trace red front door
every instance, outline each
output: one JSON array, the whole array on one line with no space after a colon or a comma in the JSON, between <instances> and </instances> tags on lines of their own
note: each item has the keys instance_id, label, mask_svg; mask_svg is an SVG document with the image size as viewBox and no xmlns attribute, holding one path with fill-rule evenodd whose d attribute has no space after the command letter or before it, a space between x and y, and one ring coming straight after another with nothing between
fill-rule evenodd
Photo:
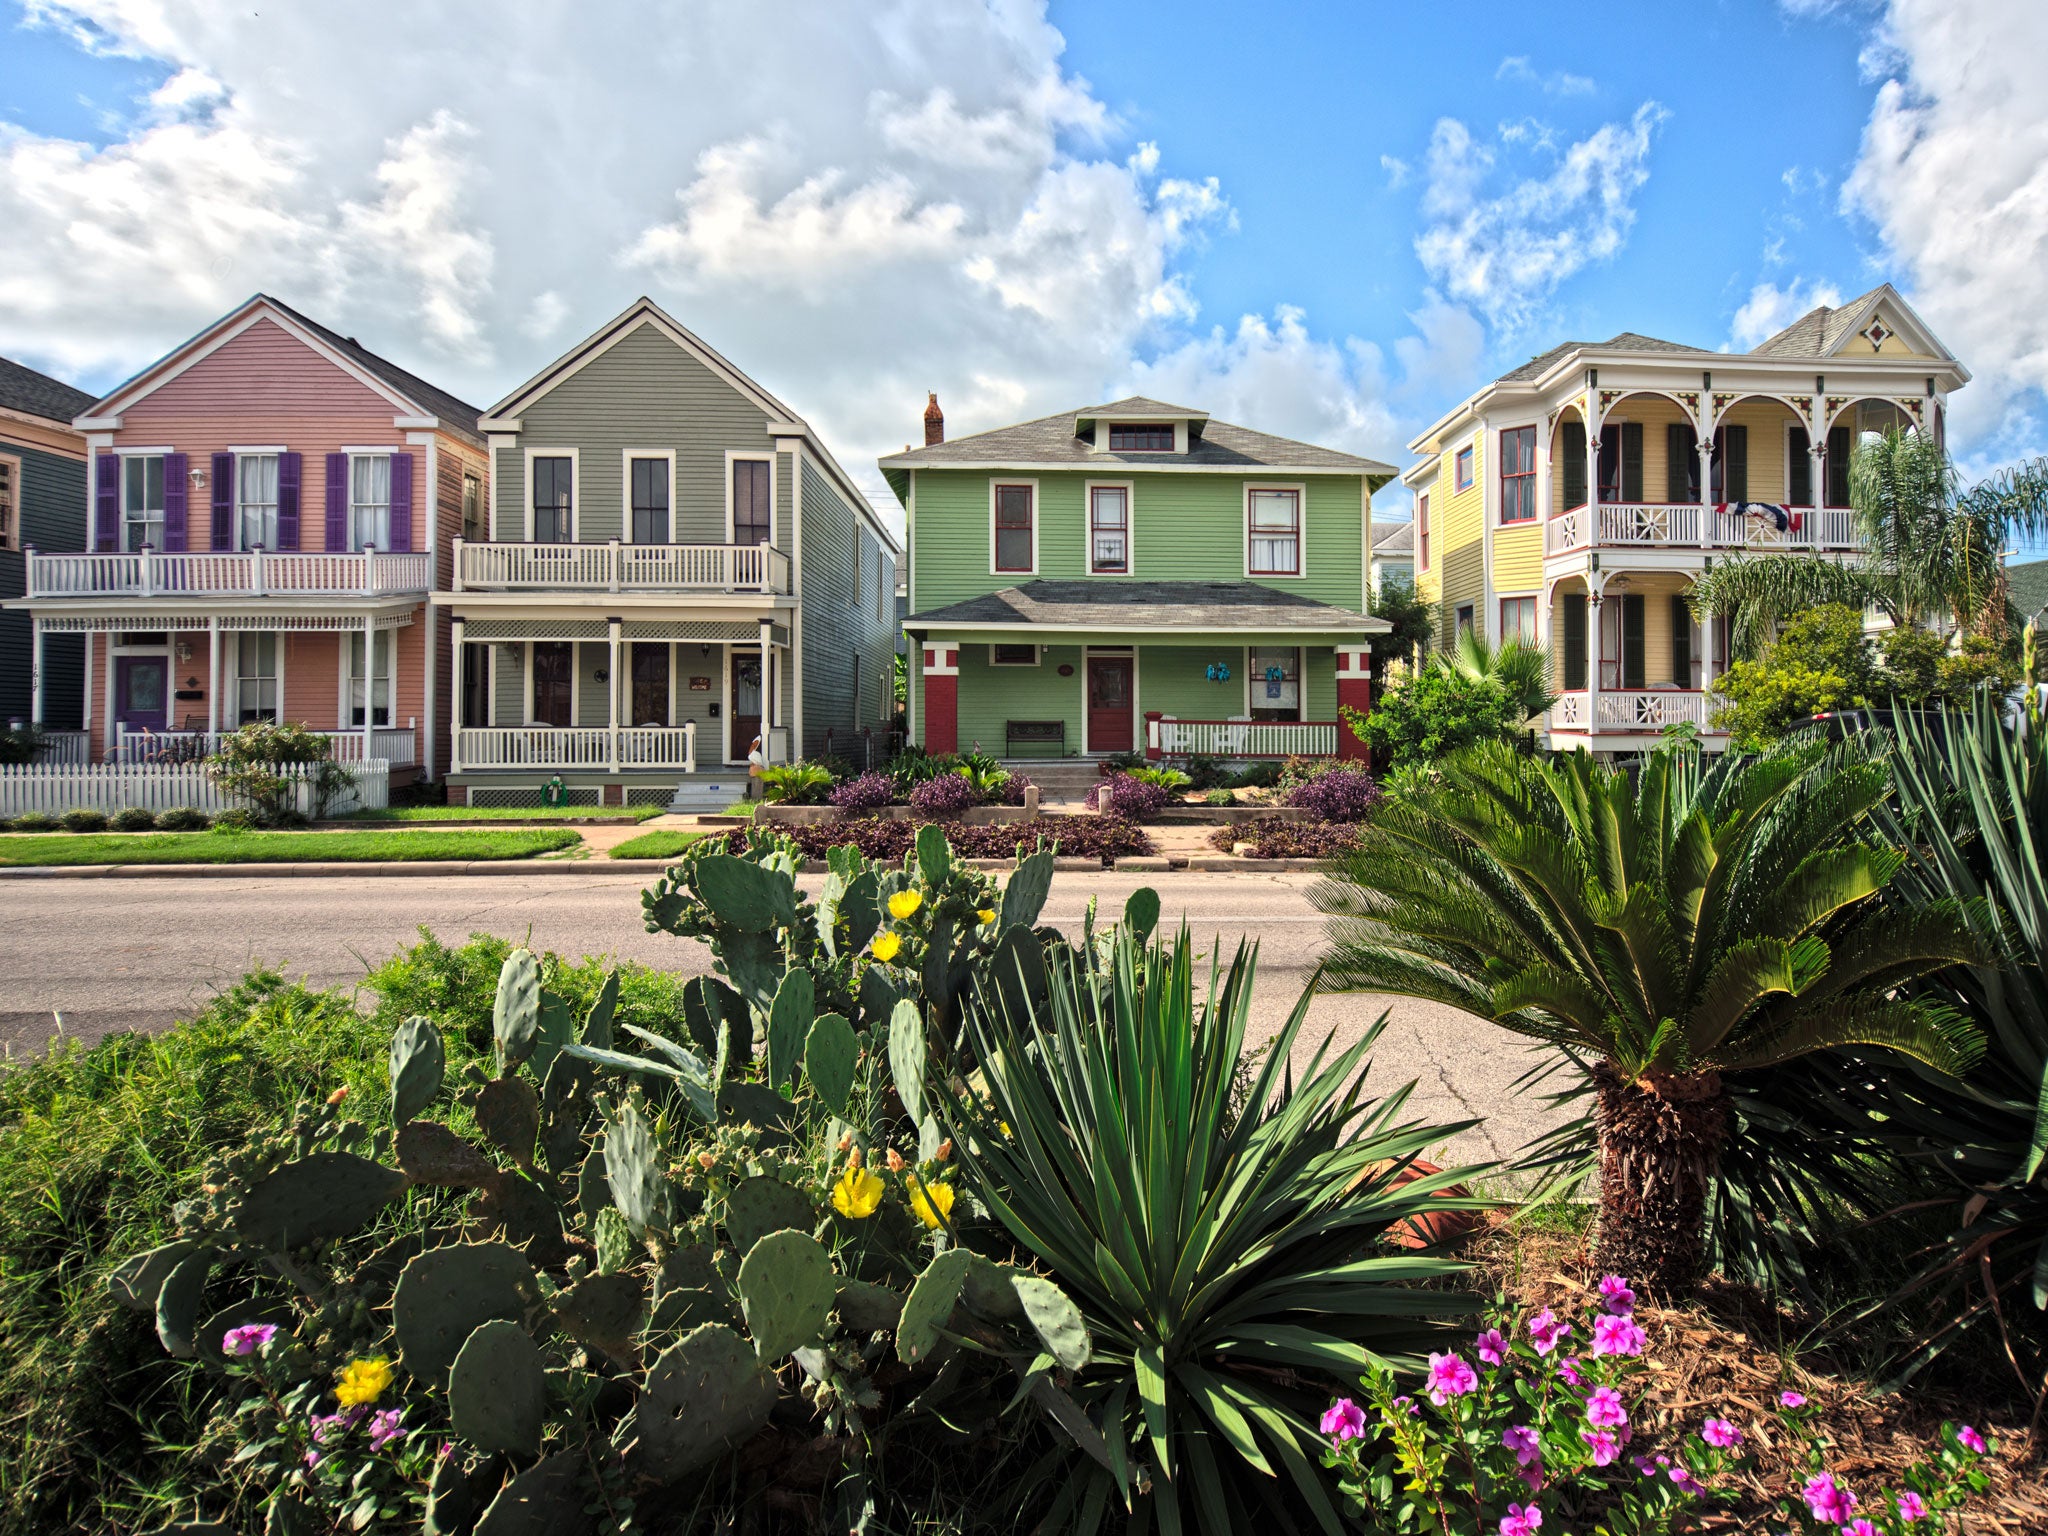
<instances>
[{"instance_id":1,"label":"red front door","mask_svg":"<svg viewBox=\"0 0 2048 1536\"><path fill-rule=\"evenodd\" d=\"M1134 748L1134 659L1129 656L1090 656L1087 661L1087 751L1094 753L1127 752Z\"/></svg>"}]
</instances>

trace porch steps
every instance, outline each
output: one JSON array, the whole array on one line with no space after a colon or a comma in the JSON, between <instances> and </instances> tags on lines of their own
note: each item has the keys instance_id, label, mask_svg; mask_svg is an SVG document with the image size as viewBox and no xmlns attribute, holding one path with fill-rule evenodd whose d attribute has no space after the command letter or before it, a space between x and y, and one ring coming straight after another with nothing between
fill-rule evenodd
<instances>
[{"instance_id":1,"label":"porch steps","mask_svg":"<svg viewBox=\"0 0 2048 1536\"><path fill-rule=\"evenodd\" d=\"M1019 757L1002 760L1002 767L1025 774L1040 790L1042 803L1080 804L1100 777L1099 766L1093 759L1079 758L1060 759Z\"/></svg>"},{"instance_id":2,"label":"porch steps","mask_svg":"<svg viewBox=\"0 0 2048 1536\"><path fill-rule=\"evenodd\" d=\"M690 777L679 782L667 807L669 813L692 814L722 811L746 795L748 780L744 770L730 775L715 777Z\"/></svg>"}]
</instances>

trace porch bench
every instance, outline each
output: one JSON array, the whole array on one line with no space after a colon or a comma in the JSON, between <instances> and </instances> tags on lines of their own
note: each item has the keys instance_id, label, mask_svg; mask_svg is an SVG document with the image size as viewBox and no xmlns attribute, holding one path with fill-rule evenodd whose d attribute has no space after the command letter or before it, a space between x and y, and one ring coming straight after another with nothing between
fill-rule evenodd
<instances>
[{"instance_id":1,"label":"porch bench","mask_svg":"<svg viewBox=\"0 0 2048 1536\"><path fill-rule=\"evenodd\" d=\"M1014 757L1020 744L1032 746L1051 746L1054 750L1051 755L1062 757L1066 755L1065 724L1063 720L1007 720L1006 725L1006 755Z\"/></svg>"}]
</instances>

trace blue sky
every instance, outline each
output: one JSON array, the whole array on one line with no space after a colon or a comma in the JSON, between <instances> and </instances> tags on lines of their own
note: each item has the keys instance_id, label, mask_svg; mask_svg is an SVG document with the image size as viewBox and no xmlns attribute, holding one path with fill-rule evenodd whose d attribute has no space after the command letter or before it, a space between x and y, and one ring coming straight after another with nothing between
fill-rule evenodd
<instances>
[{"instance_id":1,"label":"blue sky","mask_svg":"<svg viewBox=\"0 0 2048 1536\"><path fill-rule=\"evenodd\" d=\"M0 274L0 350L94 389L115 382L256 289L271 290L484 406L646 291L793 403L880 494L871 461L913 433L926 389L938 390L957 434L1141 388L1263 427L1404 462L1407 438L1484 379L1561 339L1635 330L1707 347L1748 344L1811 305L1895 281L1979 376L1959 403L1954 443L1972 470L2048 449L2048 102L2026 61L2048 51L2048 7L2037 0L1715 0L1679 5L1378 4L1042 4L1037 0L785 0L771 41L751 0L673 6L382 0L261 12L187 0L0 0L0 226L10 229L10 270Z\"/></svg>"}]
</instances>

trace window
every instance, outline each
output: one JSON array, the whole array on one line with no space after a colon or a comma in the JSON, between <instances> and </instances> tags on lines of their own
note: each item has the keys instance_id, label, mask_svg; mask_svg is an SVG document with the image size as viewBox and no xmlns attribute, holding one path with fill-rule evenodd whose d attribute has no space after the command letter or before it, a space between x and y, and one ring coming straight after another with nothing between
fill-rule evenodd
<instances>
[{"instance_id":1,"label":"window","mask_svg":"<svg viewBox=\"0 0 2048 1536\"><path fill-rule=\"evenodd\" d=\"M19 476L19 461L11 458L0 458L0 548L11 549L19 547L17 515L17 487Z\"/></svg>"},{"instance_id":2,"label":"window","mask_svg":"<svg viewBox=\"0 0 2048 1536\"><path fill-rule=\"evenodd\" d=\"M1456 634L1461 637L1472 634L1474 627L1474 606L1470 604L1461 604L1456 611Z\"/></svg>"},{"instance_id":3,"label":"window","mask_svg":"<svg viewBox=\"0 0 2048 1536\"><path fill-rule=\"evenodd\" d=\"M163 549L164 511L164 458L159 455L125 457L121 460L124 510L121 547L130 553L146 547Z\"/></svg>"},{"instance_id":4,"label":"window","mask_svg":"<svg viewBox=\"0 0 2048 1536\"><path fill-rule=\"evenodd\" d=\"M1537 599L1532 596L1503 598L1500 603L1500 637L1503 642L1516 641L1533 646L1537 640Z\"/></svg>"},{"instance_id":5,"label":"window","mask_svg":"<svg viewBox=\"0 0 2048 1536\"><path fill-rule=\"evenodd\" d=\"M535 725L564 728L572 724L574 697L573 668L573 645L568 642L535 642L531 648L532 720Z\"/></svg>"},{"instance_id":6,"label":"window","mask_svg":"<svg viewBox=\"0 0 2048 1536\"><path fill-rule=\"evenodd\" d=\"M1600 437L1597 466L1599 498L1603 503L1637 505L1645 500L1644 482L1643 422L1617 421L1603 426Z\"/></svg>"},{"instance_id":7,"label":"window","mask_svg":"<svg viewBox=\"0 0 2048 1536\"><path fill-rule=\"evenodd\" d=\"M390 549L390 459L388 455L352 455L350 465L349 549L359 551L371 546L383 551Z\"/></svg>"},{"instance_id":8,"label":"window","mask_svg":"<svg viewBox=\"0 0 2048 1536\"><path fill-rule=\"evenodd\" d=\"M1429 569L1430 507L1430 498L1426 493L1418 497L1415 532L1418 569L1425 572Z\"/></svg>"},{"instance_id":9,"label":"window","mask_svg":"<svg viewBox=\"0 0 2048 1536\"><path fill-rule=\"evenodd\" d=\"M1745 502L1749 499L1748 478L1748 446L1746 425L1734 424L1716 428L1710 473L1710 498L1715 504Z\"/></svg>"},{"instance_id":10,"label":"window","mask_svg":"<svg viewBox=\"0 0 2048 1536\"><path fill-rule=\"evenodd\" d=\"M994 489L994 567L997 572L1030 573L1035 567L1034 487L1027 485L997 485Z\"/></svg>"},{"instance_id":11,"label":"window","mask_svg":"<svg viewBox=\"0 0 2048 1536\"><path fill-rule=\"evenodd\" d=\"M238 725L279 720L279 637L277 633L251 631L228 637L234 641L236 650L232 659L234 668L234 691L230 704L232 720Z\"/></svg>"},{"instance_id":12,"label":"window","mask_svg":"<svg viewBox=\"0 0 2048 1536\"><path fill-rule=\"evenodd\" d=\"M670 466L667 458L642 457L630 459L630 538L634 544L667 544L670 536Z\"/></svg>"},{"instance_id":13,"label":"window","mask_svg":"<svg viewBox=\"0 0 2048 1536\"><path fill-rule=\"evenodd\" d=\"M1170 452L1174 450L1176 433L1173 423L1112 423L1109 427L1109 450L1113 452Z\"/></svg>"},{"instance_id":14,"label":"window","mask_svg":"<svg viewBox=\"0 0 2048 1536\"><path fill-rule=\"evenodd\" d=\"M1470 445L1456 452L1454 460L1454 492L1462 492L1470 488L1474 482L1474 450Z\"/></svg>"},{"instance_id":15,"label":"window","mask_svg":"<svg viewBox=\"0 0 2048 1536\"><path fill-rule=\"evenodd\" d=\"M670 646L666 643L635 642L631 648L631 682L630 723L636 726L667 727L670 723Z\"/></svg>"},{"instance_id":16,"label":"window","mask_svg":"<svg viewBox=\"0 0 2048 1536\"><path fill-rule=\"evenodd\" d=\"M391 725L392 656L393 632L388 629L375 632L373 654L373 674L366 678L364 664L364 636L360 633L351 634L349 643L347 685L350 712L348 724L357 727L365 724L365 696L367 691L370 716L368 723L374 727Z\"/></svg>"},{"instance_id":17,"label":"window","mask_svg":"<svg viewBox=\"0 0 2048 1536\"><path fill-rule=\"evenodd\" d=\"M1090 488L1090 521L1089 566L1091 574L1130 574L1129 489L1123 486L1095 486Z\"/></svg>"},{"instance_id":18,"label":"window","mask_svg":"<svg viewBox=\"0 0 2048 1536\"><path fill-rule=\"evenodd\" d=\"M1274 575L1289 576L1301 574L1300 492L1296 490L1255 489L1248 492L1248 573L1252 575Z\"/></svg>"},{"instance_id":19,"label":"window","mask_svg":"<svg viewBox=\"0 0 2048 1536\"><path fill-rule=\"evenodd\" d=\"M481 522L482 512L482 495L480 478L472 474L465 474L463 479L462 502L462 535L465 540L475 541L483 537Z\"/></svg>"},{"instance_id":20,"label":"window","mask_svg":"<svg viewBox=\"0 0 2048 1536\"><path fill-rule=\"evenodd\" d=\"M1301 719L1300 652L1298 648L1254 648L1249 651L1247 676L1249 695L1249 714L1253 720L1297 720Z\"/></svg>"},{"instance_id":21,"label":"window","mask_svg":"<svg viewBox=\"0 0 2048 1536\"><path fill-rule=\"evenodd\" d=\"M249 454L236 457L238 549L249 550L259 546L276 549L278 526L278 457L273 454Z\"/></svg>"},{"instance_id":22,"label":"window","mask_svg":"<svg viewBox=\"0 0 2048 1536\"><path fill-rule=\"evenodd\" d=\"M732 489L733 543L752 547L772 543L772 464L766 460L734 459L732 463Z\"/></svg>"},{"instance_id":23,"label":"window","mask_svg":"<svg viewBox=\"0 0 2048 1536\"><path fill-rule=\"evenodd\" d=\"M1037 666L1039 662L1039 647L1035 644L1008 644L998 643L991 646L991 666Z\"/></svg>"},{"instance_id":24,"label":"window","mask_svg":"<svg viewBox=\"0 0 2048 1536\"><path fill-rule=\"evenodd\" d=\"M1531 521L1536 517L1535 456L1536 428L1531 426L1503 431L1500 435L1500 523L1505 524Z\"/></svg>"},{"instance_id":25,"label":"window","mask_svg":"<svg viewBox=\"0 0 2048 1536\"><path fill-rule=\"evenodd\" d=\"M542 543L563 543L573 540L573 500L574 460L568 456L536 456L530 460L532 471L532 541Z\"/></svg>"}]
</instances>

